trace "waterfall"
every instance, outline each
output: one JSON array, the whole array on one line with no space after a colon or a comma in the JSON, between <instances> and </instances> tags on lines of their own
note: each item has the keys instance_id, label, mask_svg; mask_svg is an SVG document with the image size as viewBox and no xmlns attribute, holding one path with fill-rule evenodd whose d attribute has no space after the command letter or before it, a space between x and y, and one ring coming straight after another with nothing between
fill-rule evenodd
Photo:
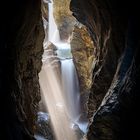
<instances>
[{"instance_id":1,"label":"waterfall","mask_svg":"<svg viewBox=\"0 0 140 140\"><path fill-rule=\"evenodd\" d=\"M70 118L74 121L76 121L79 116L79 88L77 76L76 71L74 66L73 61L72 59L66 59L68 60L63 60L61 61L62 77L63 87L65 99L65 102L67 109L68 110L70 111L68 113Z\"/></svg>"},{"instance_id":2,"label":"waterfall","mask_svg":"<svg viewBox=\"0 0 140 140\"><path fill-rule=\"evenodd\" d=\"M42 69L39 75L39 80L42 93L43 100L45 101L45 105L47 109L50 116L51 120L52 127L55 135L55 139L58 140L80 140L77 137L76 131L77 127L75 126L80 115L80 100L79 87L77 75L72 58L70 47L70 44L66 42L65 43L60 40L59 33L58 29L53 16L53 2L52 2L48 4L49 6L49 24L48 41L54 44L57 48L57 56L56 56L52 53L51 55L51 50L47 50L43 57L43 64ZM62 67L57 67L59 66L54 64L58 64L58 59L56 58L60 58L61 66ZM61 74L62 75L59 75L56 69L60 68ZM44 48L46 48L47 42L44 43ZM49 52L49 55L47 55L47 52Z\"/></svg>"},{"instance_id":3,"label":"waterfall","mask_svg":"<svg viewBox=\"0 0 140 140\"><path fill-rule=\"evenodd\" d=\"M58 28L57 30L57 24L56 26L55 20L53 14L53 2L52 2L48 4L49 10L49 29L48 36L49 38L48 39L49 41L54 43L54 45L57 41L58 43L60 39Z\"/></svg>"}]
</instances>

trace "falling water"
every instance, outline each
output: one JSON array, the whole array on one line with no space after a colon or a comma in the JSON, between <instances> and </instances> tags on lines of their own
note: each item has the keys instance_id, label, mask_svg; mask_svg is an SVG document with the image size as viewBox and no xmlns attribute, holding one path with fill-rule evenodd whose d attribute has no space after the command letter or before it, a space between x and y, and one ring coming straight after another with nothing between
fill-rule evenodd
<instances>
[{"instance_id":1,"label":"falling water","mask_svg":"<svg viewBox=\"0 0 140 140\"><path fill-rule=\"evenodd\" d=\"M55 43L55 42L59 42L60 40L59 32L57 28L57 26L55 22L55 20L53 16L53 2L49 3L48 7L49 5L49 30L48 34L49 38L49 41Z\"/></svg>"},{"instance_id":2,"label":"falling water","mask_svg":"<svg viewBox=\"0 0 140 140\"><path fill-rule=\"evenodd\" d=\"M59 79L58 79L53 67L49 67L46 65L44 65L40 74L40 83L43 95L44 99L45 97L45 101L51 120L52 126L54 130L55 135L57 140L77 140L74 133L71 128L70 123L70 121L68 117L67 110L65 106L64 97L63 99L62 89L60 86Z\"/></svg>"},{"instance_id":3,"label":"falling water","mask_svg":"<svg viewBox=\"0 0 140 140\"><path fill-rule=\"evenodd\" d=\"M73 60L71 59L66 59L68 60L61 61L62 77L63 84L63 88L65 95L64 94L65 99L65 103L67 108L67 110L69 110L68 114L70 118L74 121L76 121L79 114L79 90L77 77L73 62Z\"/></svg>"},{"instance_id":4,"label":"falling water","mask_svg":"<svg viewBox=\"0 0 140 140\"><path fill-rule=\"evenodd\" d=\"M51 50L46 50L49 52L49 56L44 54L43 63L42 69L39 75L40 86L42 91L42 97L44 98L45 104L46 107L50 116L51 120L52 127L54 131L56 140L78 140L76 132L75 132L73 127L76 123L77 120L80 115L80 111L79 88L77 76L70 51L70 45L69 43L65 43L60 40L59 34L53 15L53 3L49 3L49 34L48 32L49 38L49 42L53 43L57 48L57 58L58 56L61 60L61 77L58 73L56 69L60 68L59 66L58 68L58 59L49 59L51 58L55 58L54 54L52 53L51 55ZM45 45L48 43L46 42L43 44Z\"/></svg>"}]
</instances>

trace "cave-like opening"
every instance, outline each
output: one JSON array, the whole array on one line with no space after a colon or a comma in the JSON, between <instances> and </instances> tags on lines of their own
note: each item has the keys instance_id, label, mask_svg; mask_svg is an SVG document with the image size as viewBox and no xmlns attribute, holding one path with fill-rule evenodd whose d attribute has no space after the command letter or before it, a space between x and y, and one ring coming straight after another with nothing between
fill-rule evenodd
<instances>
[{"instance_id":1,"label":"cave-like opening","mask_svg":"<svg viewBox=\"0 0 140 140\"><path fill-rule=\"evenodd\" d=\"M135 0L130 3L126 0L123 1L119 0L71 0L70 8L77 20L70 16L64 16L72 13L66 9L68 9L70 0L54 0L54 16L59 32L59 36L63 42L61 45L68 39L71 49L65 49L61 46L58 51L57 45L61 43L50 43L50 46L43 49L44 31L41 14L41 0L6 0L0 5L7 8L3 11L2 7L0 13L1 17L0 46L0 104L1 109L0 120L0 139L5 140L35 140L34 134L36 134L37 127L41 127L39 134L50 137L46 139L53 139L54 134L51 130L47 120L51 118L47 109L40 106L40 111L44 111L44 113L38 111L38 105L40 98L39 73L41 69L42 55L43 51L56 59L51 63L56 63L57 71L55 68L54 73L58 73L59 83L63 84L60 79L62 79L61 73L70 77L71 74L65 72L75 70L67 64L72 56L73 62L69 61L71 66L74 61L74 64L79 82L80 97L82 110L88 112L88 117L90 121L90 125L85 139L92 140L111 140L138 139L139 135L139 131L136 126L139 124L139 92L140 88L139 84L140 80L140 70L139 55L140 51L139 30L140 25L139 20L138 4ZM64 105L62 103L58 102L55 106L62 109ZM40 125L36 126L37 115L39 116L37 121L41 120ZM55 55L60 54L62 63L61 65L59 58ZM63 70L65 73L61 72L60 67L65 66ZM48 15L43 15L47 22ZM83 112L82 120L84 120L85 112ZM66 107L66 110L71 110L71 108ZM67 114L74 117L73 113ZM74 25L74 29L69 28ZM45 40L50 37L45 36ZM52 80L54 75L49 79ZM47 7L43 10L47 11ZM69 34L73 35L69 38ZM45 118L41 117L45 114ZM43 64L46 58L44 57ZM45 25L47 29L49 27Z\"/></svg>"}]
</instances>

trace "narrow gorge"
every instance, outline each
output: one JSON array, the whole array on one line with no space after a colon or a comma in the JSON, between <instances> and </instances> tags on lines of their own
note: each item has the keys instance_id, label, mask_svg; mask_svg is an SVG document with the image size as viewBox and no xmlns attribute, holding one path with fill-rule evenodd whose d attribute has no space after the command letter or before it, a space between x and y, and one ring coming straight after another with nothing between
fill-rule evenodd
<instances>
[{"instance_id":1,"label":"narrow gorge","mask_svg":"<svg viewBox=\"0 0 140 140\"><path fill-rule=\"evenodd\" d=\"M0 91L1 89L0 98L1 100L0 105L1 109L0 120L0 140L132 140L139 139L139 129L137 128L140 120L139 111L140 69L139 58L138 58L140 51L139 47L140 43L139 31L139 19L138 2L134 0L130 2L125 0L123 2L119 0L50 0L6 0L1 5L1 17L0 48Z\"/></svg>"}]
</instances>

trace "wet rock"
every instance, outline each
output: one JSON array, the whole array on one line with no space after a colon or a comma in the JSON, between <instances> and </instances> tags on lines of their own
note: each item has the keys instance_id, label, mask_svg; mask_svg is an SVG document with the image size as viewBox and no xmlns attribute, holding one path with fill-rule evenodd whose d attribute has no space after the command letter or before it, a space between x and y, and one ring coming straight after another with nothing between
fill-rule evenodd
<instances>
[{"instance_id":1,"label":"wet rock","mask_svg":"<svg viewBox=\"0 0 140 140\"><path fill-rule=\"evenodd\" d=\"M60 79L61 73L61 66L60 59L57 55L57 54L56 50L57 52L57 47L53 44L49 42L47 48L44 49L43 57L42 62L43 60L43 65L49 67L53 68L53 70L56 74L56 76L60 77L57 79Z\"/></svg>"},{"instance_id":2,"label":"wet rock","mask_svg":"<svg viewBox=\"0 0 140 140\"><path fill-rule=\"evenodd\" d=\"M56 75L57 77L58 75L58 80L62 81L60 80L61 74L61 63L59 57L58 57L56 52L57 50L56 46L53 44L49 42L47 47L45 48L44 49L43 57L42 59L43 63L42 70L42 72L44 67L48 67L48 70L50 67L52 71L53 70ZM39 111L47 112L46 103L45 104L45 99L42 93L42 89L40 92L41 92L41 101L39 103Z\"/></svg>"},{"instance_id":3,"label":"wet rock","mask_svg":"<svg viewBox=\"0 0 140 140\"><path fill-rule=\"evenodd\" d=\"M73 124L73 127L72 128L78 140L82 140L84 135L84 133L82 132L77 124Z\"/></svg>"},{"instance_id":4,"label":"wet rock","mask_svg":"<svg viewBox=\"0 0 140 140\"><path fill-rule=\"evenodd\" d=\"M48 140L53 140L54 138L53 137L51 128L50 123L50 119L48 113L42 112L38 112L38 116L36 124L36 130L35 135L39 136Z\"/></svg>"}]
</instances>

